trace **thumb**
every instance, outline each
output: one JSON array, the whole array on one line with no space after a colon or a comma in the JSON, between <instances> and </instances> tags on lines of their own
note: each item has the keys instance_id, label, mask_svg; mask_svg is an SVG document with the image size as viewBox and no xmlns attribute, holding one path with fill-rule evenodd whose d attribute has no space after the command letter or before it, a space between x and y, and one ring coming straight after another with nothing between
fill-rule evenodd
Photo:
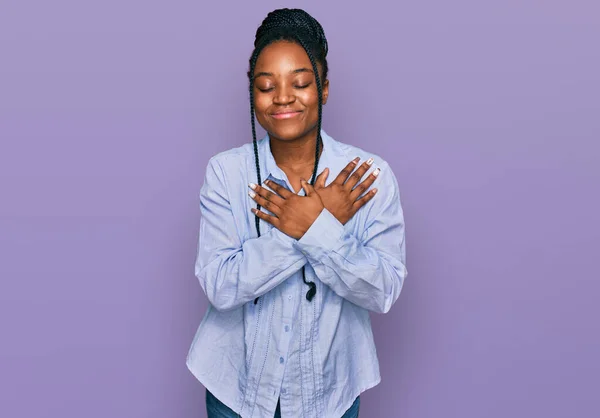
<instances>
[{"instance_id":1,"label":"thumb","mask_svg":"<svg viewBox=\"0 0 600 418\"><path fill-rule=\"evenodd\" d=\"M319 189L324 188L325 188L326 181L328 177L329 172L329 168L325 168L321 174L316 178L315 184L315 188Z\"/></svg>"},{"instance_id":2,"label":"thumb","mask_svg":"<svg viewBox=\"0 0 600 418\"><path fill-rule=\"evenodd\" d=\"M310 196L314 191L314 190L313 186L309 184L306 180L302 179L301 180L301 185L305 192L306 196Z\"/></svg>"}]
</instances>

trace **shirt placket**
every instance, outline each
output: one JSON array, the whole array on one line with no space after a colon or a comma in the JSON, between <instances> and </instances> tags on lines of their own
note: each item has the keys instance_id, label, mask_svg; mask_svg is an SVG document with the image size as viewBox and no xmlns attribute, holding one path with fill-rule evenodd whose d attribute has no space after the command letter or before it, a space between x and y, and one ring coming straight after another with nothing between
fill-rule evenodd
<instances>
[{"instance_id":1,"label":"shirt placket","mask_svg":"<svg viewBox=\"0 0 600 418\"><path fill-rule=\"evenodd\" d=\"M294 313L294 309L296 301L295 294L297 293L295 288L297 280L290 278L278 286L278 291L281 292L281 297L278 299L282 301L281 312L281 334L280 343L278 349L279 357L278 362L283 369L288 362L287 356L289 352L291 339ZM275 178L270 174L269 179L275 182L288 190L290 190L287 180ZM282 372L281 377L278 381L278 389L282 387L283 376ZM287 388L282 388L284 390L287 392ZM280 390L276 390L276 394Z\"/></svg>"},{"instance_id":2,"label":"shirt placket","mask_svg":"<svg viewBox=\"0 0 600 418\"><path fill-rule=\"evenodd\" d=\"M296 273L294 278L291 277L275 288L271 294L263 296L263 301L266 305L267 300L273 304L271 311L274 316L270 323L270 329L263 330L262 334L268 337L263 339L262 353L267 356L263 369L259 371L262 377L259 384L255 386L256 394L256 401L269 399L269 404L276 405L280 392L287 393L287 389L283 383L284 373L289 361L288 357L292 336L294 313L298 290L298 277L300 273ZM290 190L286 181L274 177L270 174L269 179ZM252 416L259 416L263 414L259 410L266 411L264 404L262 408L255 407ZM279 334L280 338L275 338L275 333Z\"/></svg>"}]
</instances>

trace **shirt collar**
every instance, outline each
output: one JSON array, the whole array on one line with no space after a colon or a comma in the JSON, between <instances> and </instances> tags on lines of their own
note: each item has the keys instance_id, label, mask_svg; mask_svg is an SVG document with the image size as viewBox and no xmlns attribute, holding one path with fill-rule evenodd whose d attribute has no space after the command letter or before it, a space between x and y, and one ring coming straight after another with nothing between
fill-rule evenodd
<instances>
[{"instance_id":1,"label":"shirt collar","mask_svg":"<svg viewBox=\"0 0 600 418\"><path fill-rule=\"evenodd\" d=\"M329 172L327 184L334 180L339 173L355 156L348 157L338 142L331 137L323 130L321 130L321 136L323 144L323 148L319 162L317 171L319 175L325 168L329 168ZM284 173L277 165L271 151L268 133L265 137L258 141L259 156L260 161L261 177L262 182L271 176L277 179L284 179Z\"/></svg>"}]
</instances>

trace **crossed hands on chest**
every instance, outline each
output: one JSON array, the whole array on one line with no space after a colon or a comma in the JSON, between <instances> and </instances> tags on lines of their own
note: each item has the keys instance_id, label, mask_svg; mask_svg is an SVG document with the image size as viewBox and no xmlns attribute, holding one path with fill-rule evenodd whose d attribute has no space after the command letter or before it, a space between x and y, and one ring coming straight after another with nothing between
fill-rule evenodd
<instances>
[{"instance_id":1,"label":"crossed hands on chest","mask_svg":"<svg viewBox=\"0 0 600 418\"><path fill-rule=\"evenodd\" d=\"M292 238L299 239L303 236L325 207L340 223L345 224L362 207L374 197L377 192L376 188L364 193L373 183L379 174L379 169L374 170L364 181L360 182L362 178L373 163L373 159L369 159L354 170L360 159L356 158L349 163L328 186L324 186L329 173L328 167L317 177L314 186L301 179L301 185L305 192L305 196L301 196L270 180L264 182L272 191L262 186L251 183L249 195L255 202L269 211L271 215L255 208L250 209L256 216L271 224L278 229Z\"/></svg>"}]
</instances>

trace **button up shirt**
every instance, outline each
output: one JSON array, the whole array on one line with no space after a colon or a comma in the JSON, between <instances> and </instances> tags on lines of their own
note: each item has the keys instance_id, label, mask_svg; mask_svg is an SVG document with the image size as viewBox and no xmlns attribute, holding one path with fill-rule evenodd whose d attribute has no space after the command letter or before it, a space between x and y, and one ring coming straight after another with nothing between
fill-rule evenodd
<instances>
[{"instance_id":1,"label":"button up shirt","mask_svg":"<svg viewBox=\"0 0 600 418\"><path fill-rule=\"evenodd\" d=\"M222 402L244 418L273 418L279 398L282 416L312 418L340 418L359 394L380 382L379 366L368 312L387 313L398 298L407 273L405 265L405 227L397 181L388 164L381 158L356 147L336 141L322 130L323 148L319 163L319 171L329 167L328 185L355 156L364 160L372 156L376 159L364 178L378 166L382 170L373 185L379 192L343 226L326 208L299 240L290 237L266 222L260 221L261 236L257 237L254 214L249 210L257 205L248 195L248 183L257 181L254 151L252 143L220 153L210 159L200 193L201 216L195 274L209 301L209 307L197 330L187 356L187 366L193 375ZM258 141L261 176L292 190L286 174L278 167L271 152L268 135ZM311 302L306 299L307 286L302 279L301 267L305 267L306 280L315 282L317 293Z\"/></svg>"}]
</instances>

